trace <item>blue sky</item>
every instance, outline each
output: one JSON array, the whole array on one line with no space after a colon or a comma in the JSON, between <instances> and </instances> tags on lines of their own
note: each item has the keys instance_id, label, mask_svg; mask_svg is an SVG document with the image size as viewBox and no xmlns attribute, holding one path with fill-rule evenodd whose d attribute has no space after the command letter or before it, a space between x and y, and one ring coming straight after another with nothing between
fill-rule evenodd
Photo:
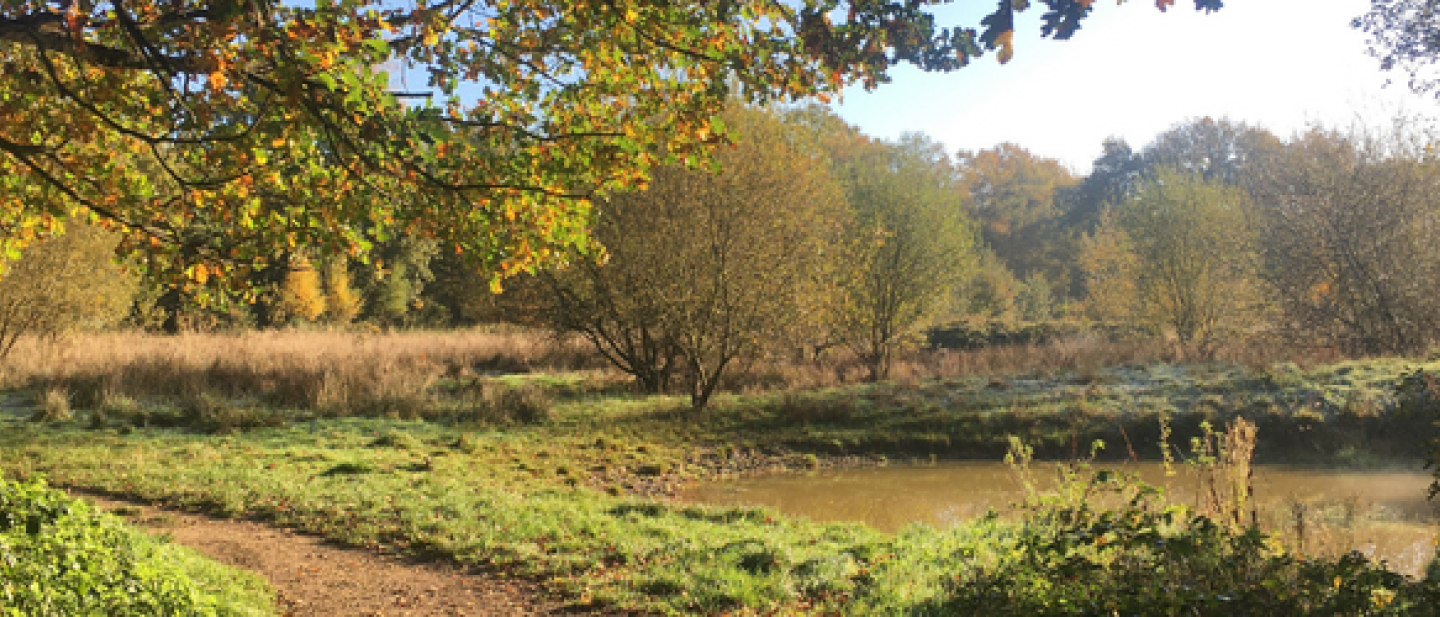
<instances>
[{"instance_id":1,"label":"blue sky","mask_svg":"<svg viewBox=\"0 0 1440 617\"><path fill-rule=\"evenodd\" d=\"M1007 141L1061 161L1078 173L1086 173L1106 136L1119 136L1138 149L1173 124L1193 117L1223 117L1262 126L1286 137L1314 122L1343 127L1356 123L1385 124L1397 113L1436 115L1440 102L1407 92L1404 73L1379 71L1378 61L1366 54L1366 35L1349 27L1350 20L1366 11L1369 0L1227 0L1224 10L1208 15L1194 11L1192 0L1180 0L1164 14L1149 0L1097 0L1095 11L1069 42L1039 38L1040 3L1017 18L1015 58L1000 66L992 54L953 74L928 74L905 67L893 72L894 81L868 93L859 87L848 89L836 111L871 135L892 139L907 131L922 131L954 151L983 149ZM941 24L978 25L979 16L994 7L993 0L959 0L937 12Z\"/></svg>"}]
</instances>

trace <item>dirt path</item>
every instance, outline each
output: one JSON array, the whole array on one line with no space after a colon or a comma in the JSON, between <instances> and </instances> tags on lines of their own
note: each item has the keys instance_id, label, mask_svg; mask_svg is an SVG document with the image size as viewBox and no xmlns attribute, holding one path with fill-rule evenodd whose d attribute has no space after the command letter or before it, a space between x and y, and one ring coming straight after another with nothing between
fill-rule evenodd
<instances>
[{"instance_id":1,"label":"dirt path","mask_svg":"<svg viewBox=\"0 0 1440 617\"><path fill-rule=\"evenodd\" d=\"M464 573L456 567L413 563L368 551L335 547L318 538L249 521L219 519L76 493L104 508L123 516L143 530L171 535L175 542L194 548L218 561L258 573L269 580L278 593L278 603L283 615L294 617L387 616L509 616L575 613L562 605L542 598L533 584Z\"/></svg>"}]
</instances>

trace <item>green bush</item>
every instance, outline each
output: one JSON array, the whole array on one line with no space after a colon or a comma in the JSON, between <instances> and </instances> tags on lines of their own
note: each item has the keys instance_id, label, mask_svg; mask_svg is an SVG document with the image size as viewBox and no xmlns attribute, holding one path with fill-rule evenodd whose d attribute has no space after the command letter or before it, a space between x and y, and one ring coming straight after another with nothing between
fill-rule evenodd
<instances>
[{"instance_id":1,"label":"green bush","mask_svg":"<svg viewBox=\"0 0 1440 617\"><path fill-rule=\"evenodd\" d=\"M206 562L184 548L157 541L123 525L118 519L44 485L42 481L19 482L0 479L0 616L53 616L260 615L273 614L272 595L258 578Z\"/></svg>"},{"instance_id":2,"label":"green bush","mask_svg":"<svg viewBox=\"0 0 1440 617\"><path fill-rule=\"evenodd\" d=\"M1425 467L1432 470L1436 478L1429 488L1429 496L1432 500L1440 491L1440 437L1437 437L1437 427L1440 427L1440 378L1420 370L1416 370L1401 377L1396 388L1396 397L1400 417L1407 421L1407 428L1414 435L1423 435L1428 445Z\"/></svg>"},{"instance_id":3,"label":"green bush","mask_svg":"<svg viewBox=\"0 0 1440 617\"><path fill-rule=\"evenodd\" d=\"M961 555L945 596L930 607L937 614L972 615L1398 615L1429 614L1440 602L1440 580L1410 580L1353 552L1336 560L1310 560L1290 553L1258 530L1192 515L1187 508L1166 505L1159 490L1103 470L1078 480L1078 488L1060 497L1031 501L1029 514L1004 543L1001 559L980 560Z\"/></svg>"}]
</instances>

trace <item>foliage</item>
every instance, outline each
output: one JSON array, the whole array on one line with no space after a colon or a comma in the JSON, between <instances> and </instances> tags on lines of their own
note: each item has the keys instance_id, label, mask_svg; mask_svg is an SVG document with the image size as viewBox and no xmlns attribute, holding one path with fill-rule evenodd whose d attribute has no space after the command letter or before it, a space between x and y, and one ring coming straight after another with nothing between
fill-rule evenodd
<instances>
[{"instance_id":1,"label":"foliage","mask_svg":"<svg viewBox=\"0 0 1440 617\"><path fill-rule=\"evenodd\" d=\"M77 329L113 324L122 317L130 302L135 289L133 281L112 259L117 237L99 228L74 221L67 235L33 245L14 263L0 283L0 359L8 354L19 340L24 336L56 337Z\"/></svg>"},{"instance_id":2,"label":"foliage","mask_svg":"<svg viewBox=\"0 0 1440 617\"><path fill-rule=\"evenodd\" d=\"M1428 496L1432 501L1440 492L1440 429L1440 398L1440 384L1433 371L1417 369L1402 376L1396 387L1399 410L1415 419L1419 425L1416 432L1428 439L1428 449L1426 457L1426 468L1431 470L1436 478L1429 488Z\"/></svg>"},{"instance_id":3,"label":"foliage","mask_svg":"<svg viewBox=\"0 0 1440 617\"><path fill-rule=\"evenodd\" d=\"M1238 528L1190 513L1187 508L1166 504L1160 491L1135 479L1087 466L1067 472L1055 496L1032 495L1027 501L1025 521L1006 542L1002 560L990 563L974 555L961 555L947 597L931 611L946 614L1020 615L1173 614L1234 615L1322 614L1408 615L1428 610L1440 596L1435 581L1410 581L1354 552L1333 561L1306 559L1287 552L1255 528Z\"/></svg>"},{"instance_id":4,"label":"foliage","mask_svg":"<svg viewBox=\"0 0 1440 617\"><path fill-rule=\"evenodd\" d=\"M1051 319L1057 315L1058 307L1052 291L1052 286L1042 273L1037 271L1032 273L1021 283L1016 295L1015 299L1020 319L1028 321L1042 321Z\"/></svg>"},{"instance_id":5,"label":"foliage","mask_svg":"<svg viewBox=\"0 0 1440 617\"><path fill-rule=\"evenodd\" d=\"M1141 155L1147 175L1153 175L1157 170L1167 168L1183 174L1198 176L1202 181L1236 186L1243 186L1257 161L1279 150L1281 146L1280 140L1266 130L1223 118L1218 120L1205 117L1179 123L1157 136L1146 146Z\"/></svg>"},{"instance_id":6,"label":"foliage","mask_svg":"<svg viewBox=\"0 0 1440 617\"><path fill-rule=\"evenodd\" d=\"M961 287L959 301L961 313L983 319L998 319L1003 320L1015 318L1015 301L1020 292L1021 283L989 247L981 245L977 251L977 262L974 276Z\"/></svg>"},{"instance_id":7,"label":"foliage","mask_svg":"<svg viewBox=\"0 0 1440 617\"><path fill-rule=\"evenodd\" d=\"M1065 211L1063 226L1081 234L1093 233L1099 225L1104 211L1110 206L1130 199L1138 188L1146 170L1145 158L1137 153L1122 139L1111 137L1102 142L1102 154L1093 161L1090 174L1058 195Z\"/></svg>"},{"instance_id":8,"label":"foliage","mask_svg":"<svg viewBox=\"0 0 1440 617\"><path fill-rule=\"evenodd\" d=\"M364 304L359 293L352 285L352 280L346 257L337 257L326 263L324 269L324 276L326 319L334 323L345 324L351 322L358 316Z\"/></svg>"},{"instance_id":9,"label":"foliage","mask_svg":"<svg viewBox=\"0 0 1440 617\"><path fill-rule=\"evenodd\" d=\"M5 2L0 11L0 172L5 254L58 231L54 221L72 213L94 216L127 236L123 252L148 251L145 268L181 284L183 293L203 299L216 281L242 284L298 246L311 247L322 261L338 253L362 258L371 247L403 233L431 237L491 272L508 275L594 249L586 234L596 196L643 186L657 164L698 157L729 134L715 118L732 95L756 102L829 96L848 83L879 84L896 63L945 72L963 67L989 49L1007 61L1014 52L1014 13L1029 5L1005 2L976 27L940 27L926 4L883 0L772 2L552 1L393 4L346 0L316 4L165 2L115 3ZM1093 9L1087 0L1046 2L1041 35L1068 39ZM413 66L426 75L420 91L395 92ZM1217 9L1219 0L1196 0L1196 8Z\"/></svg>"},{"instance_id":10,"label":"foliage","mask_svg":"<svg viewBox=\"0 0 1440 617\"><path fill-rule=\"evenodd\" d=\"M1160 169L1130 201L1117 205L1113 218L1089 239L1085 261L1092 270L1091 293L1095 295L1095 307L1107 312L1114 311L1131 319L1173 332L1182 347L1208 356L1218 341L1244 330L1263 299L1250 255L1254 249L1246 219L1247 195L1241 190L1168 169Z\"/></svg>"},{"instance_id":11,"label":"foliage","mask_svg":"<svg viewBox=\"0 0 1440 617\"><path fill-rule=\"evenodd\" d=\"M416 310L424 307L422 294L427 286L435 277L430 265L440 251L440 245L433 239L405 234L377 247L373 264L358 264L356 269L363 275L356 278L363 290L365 301L362 316L386 325L399 325L408 323Z\"/></svg>"},{"instance_id":12,"label":"foliage","mask_svg":"<svg viewBox=\"0 0 1440 617\"><path fill-rule=\"evenodd\" d=\"M1017 278L1025 279L1035 272L1039 272L1057 286L1068 289L1073 275L1073 257L1068 253L1073 249L1065 240L1066 235L1059 225L1066 202L1056 200L1079 181L1058 161L1037 156L1014 144L1006 143L991 149L957 154L957 166L963 176L969 214L977 222L982 239Z\"/></svg>"},{"instance_id":13,"label":"foliage","mask_svg":"<svg viewBox=\"0 0 1440 617\"><path fill-rule=\"evenodd\" d=\"M126 615L265 615L273 613L269 591L257 577L216 565L201 566L187 550L157 541L122 525L118 520L37 481L14 481L0 478L0 613L17 616Z\"/></svg>"},{"instance_id":14,"label":"foliage","mask_svg":"<svg viewBox=\"0 0 1440 617\"><path fill-rule=\"evenodd\" d=\"M832 154L837 159L854 219L852 233L853 253L842 277L843 297L838 304L838 337L854 348L867 367L871 380L887 379L894 350L915 328L951 309L956 290L974 271L973 231L962 213L959 179L950 161L938 145L921 135L911 134L894 143L851 144L848 152Z\"/></svg>"},{"instance_id":15,"label":"foliage","mask_svg":"<svg viewBox=\"0 0 1440 617\"><path fill-rule=\"evenodd\" d=\"M319 272L308 260L297 257L289 268L280 290L280 308L292 319L313 322L326 311L326 295Z\"/></svg>"},{"instance_id":16,"label":"foliage","mask_svg":"<svg viewBox=\"0 0 1440 617\"><path fill-rule=\"evenodd\" d=\"M827 272L835 260L843 212L839 191L824 162L797 149L797 132L771 110L736 107L725 119L741 136L735 147L716 155L722 170L714 174L674 167L659 170L648 192L617 195L605 201L594 233L608 248L608 264L581 259L566 270L541 274L550 302L543 315L556 330L581 334L620 369L636 377L647 392L663 391L674 374L680 375L695 407L703 408L731 364L789 340L791 330L820 319L830 284Z\"/></svg>"},{"instance_id":17,"label":"foliage","mask_svg":"<svg viewBox=\"0 0 1440 617\"><path fill-rule=\"evenodd\" d=\"M1439 25L1433 4L1426 0L1372 0L1368 12L1352 20L1352 27L1362 30L1370 36L1370 54L1380 60L1380 67L1386 71L1400 69L1408 73L1408 86L1417 93L1433 93L1438 84L1433 68L1440 51L1440 43L1433 35Z\"/></svg>"},{"instance_id":18,"label":"foliage","mask_svg":"<svg viewBox=\"0 0 1440 617\"><path fill-rule=\"evenodd\" d=\"M1258 231L1266 240L1260 247L1263 275L1273 288L1295 334L1339 345L1353 353L1411 353L1425 350L1434 340L1440 321L1440 299L1433 291L1433 283L1440 279L1440 234L1432 190L1440 176L1440 163L1429 151L1429 138L1409 130L1402 119L1392 134L1344 133L1317 129L1298 137L1262 163L1252 190L1256 206Z\"/></svg>"}]
</instances>

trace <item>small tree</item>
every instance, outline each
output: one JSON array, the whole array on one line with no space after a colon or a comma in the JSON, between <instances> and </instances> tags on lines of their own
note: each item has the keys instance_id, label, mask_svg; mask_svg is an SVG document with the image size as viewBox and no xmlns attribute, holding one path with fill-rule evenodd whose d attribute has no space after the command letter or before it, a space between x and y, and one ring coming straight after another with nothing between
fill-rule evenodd
<instances>
[{"instance_id":1,"label":"small tree","mask_svg":"<svg viewBox=\"0 0 1440 617\"><path fill-rule=\"evenodd\" d=\"M1006 265L987 247L981 246L977 252L975 272L962 286L959 294L960 310L965 315L988 319L1008 320L1014 317L1015 309L1015 301L1020 284Z\"/></svg>"},{"instance_id":2,"label":"small tree","mask_svg":"<svg viewBox=\"0 0 1440 617\"><path fill-rule=\"evenodd\" d=\"M6 357L20 338L27 336L57 336L77 329L103 327L122 318L135 292L135 280L114 263L114 251L119 238L101 228L72 220L67 233L27 248L18 260L8 266L5 276L0 279L0 358Z\"/></svg>"},{"instance_id":3,"label":"small tree","mask_svg":"<svg viewBox=\"0 0 1440 617\"><path fill-rule=\"evenodd\" d=\"M326 311L326 296L319 274L307 259L294 258L283 282L280 292L280 305L285 314L291 318L312 322Z\"/></svg>"},{"instance_id":4,"label":"small tree","mask_svg":"<svg viewBox=\"0 0 1440 617\"><path fill-rule=\"evenodd\" d=\"M1037 271L1031 273L1020 285L1015 298L1021 318L1030 321L1041 321L1053 318L1056 312L1056 304L1051 285L1042 273Z\"/></svg>"},{"instance_id":5,"label":"small tree","mask_svg":"<svg viewBox=\"0 0 1440 617\"><path fill-rule=\"evenodd\" d=\"M618 195L601 203L594 233L609 250L609 262L578 261L565 270L541 274L551 300L544 313L554 328L583 335L619 368L635 376L647 391L662 391L674 376L681 377L695 409L704 408L735 361L755 356L790 339L793 330L821 318L831 285L826 270L835 264L844 204L823 160L797 147L798 132L768 109L738 108L728 111L725 122L737 132L737 145L718 154L719 173L673 167L661 169L647 192Z\"/></svg>"},{"instance_id":6,"label":"small tree","mask_svg":"<svg viewBox=\"0 0 1440 617\"><path fill-rule=\"evenodd\" d=\"M853 238L855 254L838 321L847 340L868 368L870 380L886 379L898 342L918 325L950 307L957 288L975 269L974 233L962 212L963 191L960 178L939 145L920 135L910 135L893 144L871 143L868 153L849 159L845 179L855 219Z\"/></svg>"},{"instance_id":7,"label":"small tree","mask_svg":"<svg viewBox=\"0 0 1440 617\"><path fill-rule=\"evenodd\" d=\"M1248 325L1262 300L1252 257L1253 246L1246 218L1249 198L1241 189L1162 168L1141 188L1135 198L1115 206L1114 213L1089 244L1091 254L1083 261L1094 268L1091 289L1098 303L1130 319L1172 332L1182 348L1208 355L1221 338Z\"/></svg>"},{"instance_id":8,"label":"small tree","mask_svg":"<svg viewBox=\"0 0 1440 617\"><path fill-rule=\"evenodd\" d=\"M352 285L347 259L338 257L331 260L326 264L324 273L326 316L330 321L341 324L347 324L354 320L363 307L362 298Z\"/></svg>"}]
</instances>

